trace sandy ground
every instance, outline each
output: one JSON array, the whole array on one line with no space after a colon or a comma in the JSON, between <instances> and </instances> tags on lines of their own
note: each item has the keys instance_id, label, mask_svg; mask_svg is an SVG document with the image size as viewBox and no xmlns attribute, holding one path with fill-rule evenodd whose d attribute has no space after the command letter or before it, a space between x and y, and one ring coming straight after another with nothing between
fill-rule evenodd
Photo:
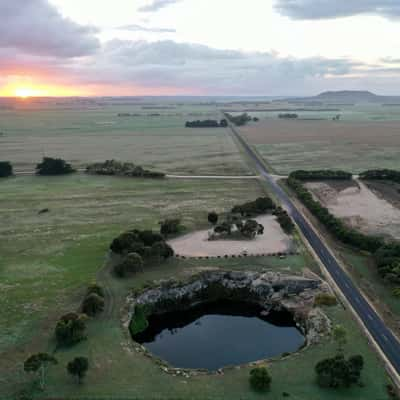
<instances>
[{"instance_id":1,"label":"sandy ground","mask_svg":"<svg viewBox=\"0 0 400 400\"><path fill-rule=\"evenodd\" d=\"M362 182L358 181L356 183L344 188L334 187L324 182L311 182L306 184L307 188L311 190L316 197L336 216L342 218L349 225L369 234L380 234L400 239L400 210L387 201L383 198L379 197Z\"/></svg>"},{"instance_id":2,"label":"sandy ground","mask_svg":"<svg viewBox=\"0 0 400 400\"><path fill-rule=\"evenodd\" d=\"M284 252L290 250L291 242L290 238L283 232L274 216L270 215L255 218L258 222L264 226L264 234L255 238L254 240L220 240L208 241L208 230L197 231L169 241L169 243L173 248L176 254L190 257L211 256L237 255L246 249L249 255L254 254L265 254L279 252Z\"/></svg>"}]
</instances>

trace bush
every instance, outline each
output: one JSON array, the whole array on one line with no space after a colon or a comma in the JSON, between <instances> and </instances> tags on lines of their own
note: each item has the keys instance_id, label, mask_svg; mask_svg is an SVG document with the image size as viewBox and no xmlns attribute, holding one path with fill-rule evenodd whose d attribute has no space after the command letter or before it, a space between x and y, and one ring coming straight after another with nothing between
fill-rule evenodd
<instances>
[{"instance_id":1,"label":"bush","mask_svg":"<svg viewBox=\"0 0 400 400\"><path fill-rule=\"evenodd\" d=\"M114 267L114 272L115 272L117 276L122 277L132 274L136 272L144 270L143 269L143 260L141 256L137 253L129 253L123 261L122 263L118 264Z\"/></svg>"},{"instance_id":2,"label":"bush","mask_svg":"<svg viewBox=\"0 0 400 400\"><path fill-rule=\"evenodd\" d=\"M164 178L165 174L161 172L147 170L138 165L128 162L121 162L114 160L107 160L104 162L89 164L86 168L86 172L90 174L104 175L117 176L122 176L144 178Z\"/></svg>"},{"instance_id":3,"label":"bush","mask_svg":"<svg viewBox=\"0 0 400 400\"><path fill-rule=\"evenodd\" d=\"M188 121L185 123L185 127L190 128L213 128L213 127L217 128L221 127L225 127L227 126L227 122L224 118L219 122L216 120L204 120Z\"/></svg>"},{"instance_id":4,"label":"bush","mask_svg":"<svg viewBox=\"0 0 400 400\"><path fill-rule=\"evenodd\" d=\"M6 161L0 161L0 177L8 177L12 175L13 175L13 168L10 162Z\"/></svg>"},{"instance_id":5,"label":"bush","mask_svg":"<svg viewBox=\"0 0 400 400\"><path fill-rule=\"evenodd\" d=\"M166 220L160 222L160 234L166 237L170 235L178 234L182 228L181 224L181 220L178 218L174 219L164 219Z\"/></svg>"},{"instance_id":6,"label":"bush","mask_svg":"<svg viewBox=\"0 0 400 400\"><path fill-rule=\"evenodd\" d=\"M386 180L395 182L400 183L400 171L391 170L387 169L382 169L380 170L370 170L360 173L359 178L363 180Z\"/></svg>"},{"instance_id":7,"label":"bush","mask_svg":"<svg viewBox=\"0 0 400 400\"><path fill-rule=\"evenodd\" d=\"M129 328L130 332L132 336L133 337L139 333L144 331L148 326L149 324L147 318L147 314L143 306L136 305L134 315L130 323Z\"/></svg>"},{"instance_id":8,"label":"bush","mask_svg":"<svg viewBox=\"0 0 400 400\"><path fill-rule=\"evenodd\" d=\"M280 225L282 229L285 233L289 234L293 233L295 226L291 218L287 212L283 208L279 207L274 211L274 214L277 218L277 220Z\"/></svg>"},{"instance_id":9,"label":"bush","mask_svg":"<svg viewBox=\"0 0 400 400\"><path fill-rule=\"evenodd\" d=\"M250 121L253 119L246 113L244 113L239 115L235 115L235 116L228 113L225 113L226 118L232 123L237 126L242 126L246 124Z\"/></svg>"},{"instance_id":10,"label":"bush","mask_svg":"<svg viewBox=\"0 0 400 400\"><path fill-rule=\"evenodd\" d=\"M249 377L250 384L252 388L258 391L265 391L269 389L270 387L271 382L271 378L268 371L266 367L256 367L250 371L250 379Z\"/></svg>"},{"instance_id":11,"label":"bush","mask_svg":"<svg viewBox=\"0 0 400 400\"><path fill-rule=\"evenodd\" d=\"M79 385L81 383L87 372L89 367L89 363L87 358L85 357L77 357L70 361L67 365L67 369L68 373L72 375L77 377Z\"/></svg>"},{"instance_id":12,"label":"bush","mask_svg":"<svg viewBox=\"0 0 400 400\"><path fill-rule=\"evenodd\" d=\"M70 313L61 317L61 319L57 323L55 330L55 334L58 345L65 346L69 346L79 342L86 338L85 332L86 332L85 316L81 314L74 313Z\"/></svg>"},{"instance_id":13,"label":"bush","mask_svg":"<svg viewBox=\"0 0 400 400\"><path fill-rule=\"evenodd\" d=\"M89 285L86 292L86 296L87 296L94 293L103 298L104 298L104 289L99 285L95 283L94 283L90 285Z\"/></svg>"},{"instance_id":14,"label":"bush","mask_svg":"<svg viewBox=\"0 0 400 400\"><path fill-rule=\"evenodd\" d=\"M87 295L84 300L82 304L82 312L90 316L94 316L103 311L105 305L104 298L95 293L90 293L92 294Z\"/></svg>"},{"instance_id":15,"label":"bush","mask_svg":"<svg viewBox=\"0 0 400 400\"><path fill-rule=\"evenodd\" d=\"M71 166L71 165L64 160L57 158L44 157L41 163L37 164L36 169L36 173L39 175L59 175L68 174L76 172Z\"/></svg>"},{"instance_id":16,"label":"bush","mask_svg":"<svg viewBox=\"0 0 400 400\"><path fill-rule=\"evenodd\" d=\"M317 381L319 386L323 387L338 388L349 387L354 384L359 384L362 370L364 365L364 361L362 355L355 355L346 360L343 355L340 354L332 358L325 359L317 363L315 369L317 376Z\"/></svg>"},{"instance_id":17,"label":"bush","mask_svg":"<svg viewBox=\"0 0 400 400\"><path fill-rule=\"evenodd\" d=\"M213 211L208 214L208 222L209 222L214 225L218 222L218 218L219 218L218 214L215 212Z\"/></svg>"},{"instance_id":18,"label":"bush","mask_svg":"<svg viewBox=\"0 0 400 400\"><path fill-rule=\"evenodd\" d=\"M314 305L319 306L332 306L337 304L337 300L336 297L327 293L320 293L315 297L314 304Z\"/></svg>"},{"instance_id":19,"label":"bush","mask_svg":"<svg viewBox=\"0 0 400 400\"><path fill-rule=\"evenodd\" d=\"M254 201L245 203L240 205L237 205L232 208L231 213L235 214L239 214L249 216L255 216L269 212L270 212L276 209L276 205L270 197L267 196L258 198Z\"/></svg>"},{"instance_id":20,"label":"bush","mask_svg":"<svg viewBox=\"0 0 400 400\"><path fill-rule=\"evenodd\" d=\"M290 177L301 181L318 180L352 180L352 174L341 170L316 170L310 171L298 170L291 173Z\"/></svg>"}]
</instances>

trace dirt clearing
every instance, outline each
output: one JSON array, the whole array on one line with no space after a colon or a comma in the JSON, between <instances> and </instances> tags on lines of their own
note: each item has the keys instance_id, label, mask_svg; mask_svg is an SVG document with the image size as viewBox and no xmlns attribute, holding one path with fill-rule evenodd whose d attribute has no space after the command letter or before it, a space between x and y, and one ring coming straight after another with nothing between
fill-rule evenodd
<instances>
[{"instance_id":1,"label":"dirt clearing","mask_svg":"<svg viewBox=\"0 0 400 400\"><path fill-rule=\"evenodd\" d=\"M169 241L169 243L173 248L176 254L189 257L219 256L230 255L238 255L245 251L250 255L255 254L265 254L281 252L286 252L290 250L292 245L292 241L282 230L274 216L270 215L256 217L257 222L264 226L264 234L256 237L254 240L218 240L208 241L208 230L197 231Z\"/></svg>"},{"instance_id":2,"label":"dirt clearing","mask_svg":"<svg viewBox=\"0 0 400 400\"><path fill-rule=\"evenodd\" d=\"M400 239L400 210L368 188L363 182L355 181L346 186L338 185L334 183L320 182L310 182L305 185L322 204L328 208L334 215L343 219L350 226L360 230L365 233L382 235Z\"/></svg>"}]
</instances>

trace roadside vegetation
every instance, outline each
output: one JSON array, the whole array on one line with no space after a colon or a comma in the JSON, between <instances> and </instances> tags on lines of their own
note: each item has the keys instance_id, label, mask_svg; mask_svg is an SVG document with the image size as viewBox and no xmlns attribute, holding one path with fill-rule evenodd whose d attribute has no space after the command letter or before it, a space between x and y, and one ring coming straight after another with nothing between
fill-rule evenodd
<instances>
[{"instance_id":1,"label":"roadside vegetation","mask_svg":"<svg viewBox=\"0 0 400 400\"><path fill-rule=\"evenodd\" d=\"M155 178L160 179L165 177L165 174L161 172L147 170L140 166L134 164L130 162L122 162L114 160L108 160L104 162L89 164L86 168L86 172L90 174L102 175L119 176L123 176L141 178Z\"/></svg>"},{"instance_id":2,"label":"roadside vegetation","mask_svg":"<svg viewBox=\"0 0 400 400\"><path fill-rule=\"evenodd\" d=\"M188 128L225 128L228 126L227 121L226 119L222 119L218 122L217 120L211 120L207 119L209 120L202 120L188 121L185 123L185 127Z\"/></svg>"},{"instance_id":3,"label":"roadside vegetation","mask_svg":"<svg viewBox=\"0 0 400 400\"><path fill-rule=\"evenodd\" d=\"M252 118L249 114L245 113L243 113L239 115L234 115L227 113L225 113L226 118L232 123L236 126L241 126L246 125L250 120L251 122Z\"/></svg>"}]
</instances>

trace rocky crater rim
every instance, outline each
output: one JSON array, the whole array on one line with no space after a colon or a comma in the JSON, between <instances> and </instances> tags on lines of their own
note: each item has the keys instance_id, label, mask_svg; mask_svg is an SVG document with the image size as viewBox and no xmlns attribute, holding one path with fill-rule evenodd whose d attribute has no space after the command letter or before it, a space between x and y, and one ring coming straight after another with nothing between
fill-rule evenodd
<instances>
[{"instance_id":1,"label":"rocky crater rim","mask_svg":"<svg viewBox=\"0 0 400 400\"><path fill-rule=\"evenodd\" d=\"M146 329L147 325L147 316L188 309L202 303L223 300L239 301L256 304L262 308L265 315L272 310L277 311L287 310L291 313L296 324L305 337L305 344L303 348L320 342L326 336L330 334L331 328L331 321L321 309L314 306L315 297L321 293L330 291L327 284L318 278L310 278L294 275L288 275L277 272L227 271L207 271L192 276L185 281L164 281L153 288L148 289L137 295L130 295L127 300L128 312L125 316L123 323L129 329L132 336Z\"/></svg>"}]
</instances>

